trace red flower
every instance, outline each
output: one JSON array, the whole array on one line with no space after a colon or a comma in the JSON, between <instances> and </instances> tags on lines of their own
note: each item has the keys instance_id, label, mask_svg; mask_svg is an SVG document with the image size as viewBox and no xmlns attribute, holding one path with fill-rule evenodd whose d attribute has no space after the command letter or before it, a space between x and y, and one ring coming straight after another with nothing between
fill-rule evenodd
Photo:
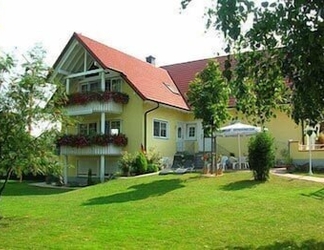
<instances>
[{"instance_id":1,"label":"red flower","mask_svg":"<svg viewBox=\"0 0 324 250\"><path fill-rule=\"evenodd\" d=\"M90 136L88 135L64 135L57 139L57 145L60 146L81 147L85 147L95 145L102 146L106 146L109 144L113 144L117 146L123 147L127 145L128 141L127 137L123 134L115 135L99 134L98 134Z\"/></svg>"},{"instance_id":2,"label":"red flower","mask_svg":"<svg viewBox=\"0 0 324 250\"><path fill-rule=\"evenodd\" d=\"M127 94L119 92L114 92L106 91L102 92L101 91L97 92L93 92L75 93L69 95L67 105L84 105L86 104L94 101L105 102L112 100L117 103L126 104L127 104L129 100L129 96Z\"/></svg>"}]
</instances>

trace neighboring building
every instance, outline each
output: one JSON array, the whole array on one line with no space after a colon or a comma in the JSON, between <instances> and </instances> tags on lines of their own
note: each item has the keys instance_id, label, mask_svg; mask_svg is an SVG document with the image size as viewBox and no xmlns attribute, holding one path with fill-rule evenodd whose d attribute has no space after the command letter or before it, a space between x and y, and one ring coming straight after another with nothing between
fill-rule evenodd
<instances>
[{"instance_id":1,"label":"neighboring building","mask_svg":"<svg viewBox=\"0 0 324 250\"><path fill-rule=\"evenodd\" d=\"M189 82L194 79L196 73L204 69L208 59L200 60L161 67L155 67L155 58L151 56L142 61L91 39L80 34L74 33L54 65L54 72L53 77L65 83L66 91L69 96L69 102L67 106L68 114L77 118L79 122L78 126L73 128L65 128L67 133L75 136L66 136L60 147L60 153L63 157L66 165L71 164L76 168L66 168L64 174L65 182L74 178L87 176L89 170L102 181L109 175L118 171L117 163L123 151L134 152L140 150L142 146L147 149L154 148L163 156L164 161L171 164L174 156L178 152L186 152L193 155L210 149L210 140L204 140L201 122L195 119L185 98ZM290 139L301 140L303 136L301 126L296 126L290 118L283 113L278 113L278 118L266 125L275 137L278 149L286 147ZM235 138L217 138L220 151L237 153L237 146ZM96 137L91 145L84 144L84 135L99 134L106 135ZM242 147L246 149L247 138L243 138ZM109 146L101 146L102 142L109 141ZM229 107L235 112L231 107L235 103L231 99ZM73 143L77 145L83 145L83 147L73 147ZM222 63L224 57L216 58Z\"/></svg>"}]
</instances>

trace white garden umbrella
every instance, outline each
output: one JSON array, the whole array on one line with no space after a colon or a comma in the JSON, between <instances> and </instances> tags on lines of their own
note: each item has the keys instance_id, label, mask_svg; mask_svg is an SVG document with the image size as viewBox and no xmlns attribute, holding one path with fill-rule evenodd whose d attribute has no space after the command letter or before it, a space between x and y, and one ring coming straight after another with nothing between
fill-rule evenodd
<instances>
[{"instance_id":1,"label":"white garden umbrella","mask_svg":"<svg viewBox=\"0 0 324 250\"><path fill-rule=\"evenodd\" d=\"M238 139L239 162L239 167L241 167L241 146L240 137L243 136L248 136L253 135L262 131L261 127L252 126L252 125L245 124L238 122L237 122L230 125L220 128L216 134L217 136L232 137L237 137Z\"/></svg>"}]
</instances>

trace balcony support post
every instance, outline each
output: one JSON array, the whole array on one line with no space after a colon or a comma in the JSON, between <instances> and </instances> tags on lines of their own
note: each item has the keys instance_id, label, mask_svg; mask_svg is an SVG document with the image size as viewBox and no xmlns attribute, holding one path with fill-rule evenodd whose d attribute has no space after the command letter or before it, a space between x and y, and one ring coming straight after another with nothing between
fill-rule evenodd
<instances>
[{"instance_id":1,"label":"balcony support post","mask_svg":"<svg viewBox=\"0 0 324 250\"><path fill-rule=\"evenodd\" d=\"M104 182L105 172L105 159L104 155L100 155L100 181L103 182ZM101 112L101 134L104 134L105 132L105 113L103 112Z\"/></svg>"},{"instance_id":2,"label":"balcony support post","mask_svg":"<svg viewBox=\"0 0 324 250\"><path fill-rule=\"evenodd\" d=\"M105 134L105 113L103 112L101 112L101 122L100 127L101 125L101 131L100 129L101 134ZM108 130L107 132L109 132Z\"/></svg>"},{"instance_id":3,"label":"balcony support post","mask_svg":"<svg viewBox=\"0 0 324 250\"><path fill-rule=\"evenodd\" d=\"M105 159L104 155L100 155L100 180L103 184L104 181L105 173Z\"/></svg>"},{"instance_id":4,"label":"balcony support post","mask_svg":"<svg viewBox=\"0 0 324 250\"><path fill-rule=\"evenodd\" d=\"M101 72L101 91L105 91L105 72L103 72L105 71Z\"/></svg>"},{"instance_id":5,"label":"balcony support post","mask_svg":"<svg viewBox=\"0 0 324 250\"><path fill-rule=\"evenodd\" d=\"M70 80L68 77L66 80L66 94L68 95L69 94L70 84Z\"/></svg>"}]
</instances>

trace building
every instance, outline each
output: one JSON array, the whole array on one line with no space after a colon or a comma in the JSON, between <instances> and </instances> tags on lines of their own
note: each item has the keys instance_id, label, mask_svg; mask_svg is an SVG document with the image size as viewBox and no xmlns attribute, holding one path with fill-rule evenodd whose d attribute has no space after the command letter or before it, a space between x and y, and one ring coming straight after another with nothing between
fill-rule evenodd
<instances>
[{"instance_id":1,"label":"building","mask_svg":"<svg viewBox=\"0 0 324 250\"><path fill-rule=\"evenodd\" d=\"M100 43L80 34L74 33L63 50L53 67L54 71L53 77L63 82L66 87L66 92L69 96L69 102L66 108L69 115L78 118L78 126L71 128L66 128L67 135L60 147L60 153L64 159L66 165L71 164L76 168L65 168L64 176L65 182L73 178L87 176L89 168L102 182L109 175L118 171L118 161L123 151L134 152L143 147L147 149L154 147L161 153L165 162L171 162L176 152L186 152L193 155L210 149L210 140L204 140L201 121L195 119L185 98L189 82L194 79L195 74L205 67L208 59L200 60L161 67L155 66L155 58L150 56L144 61L138 59ZM289 140L303 140L303 128L295 124L286 114L278 113L278 117L266 125L275 137L278 149L287 147ZM219 138L217 142L221 151L237 153L235 138ZM84 140L88 135L92 135L92 142ZM243 138L242 143L245 149L248 138ZM234 112L232 100L228 107ZM216 58L222 63L224 57Z\"/></svg>"}]
</instances>

